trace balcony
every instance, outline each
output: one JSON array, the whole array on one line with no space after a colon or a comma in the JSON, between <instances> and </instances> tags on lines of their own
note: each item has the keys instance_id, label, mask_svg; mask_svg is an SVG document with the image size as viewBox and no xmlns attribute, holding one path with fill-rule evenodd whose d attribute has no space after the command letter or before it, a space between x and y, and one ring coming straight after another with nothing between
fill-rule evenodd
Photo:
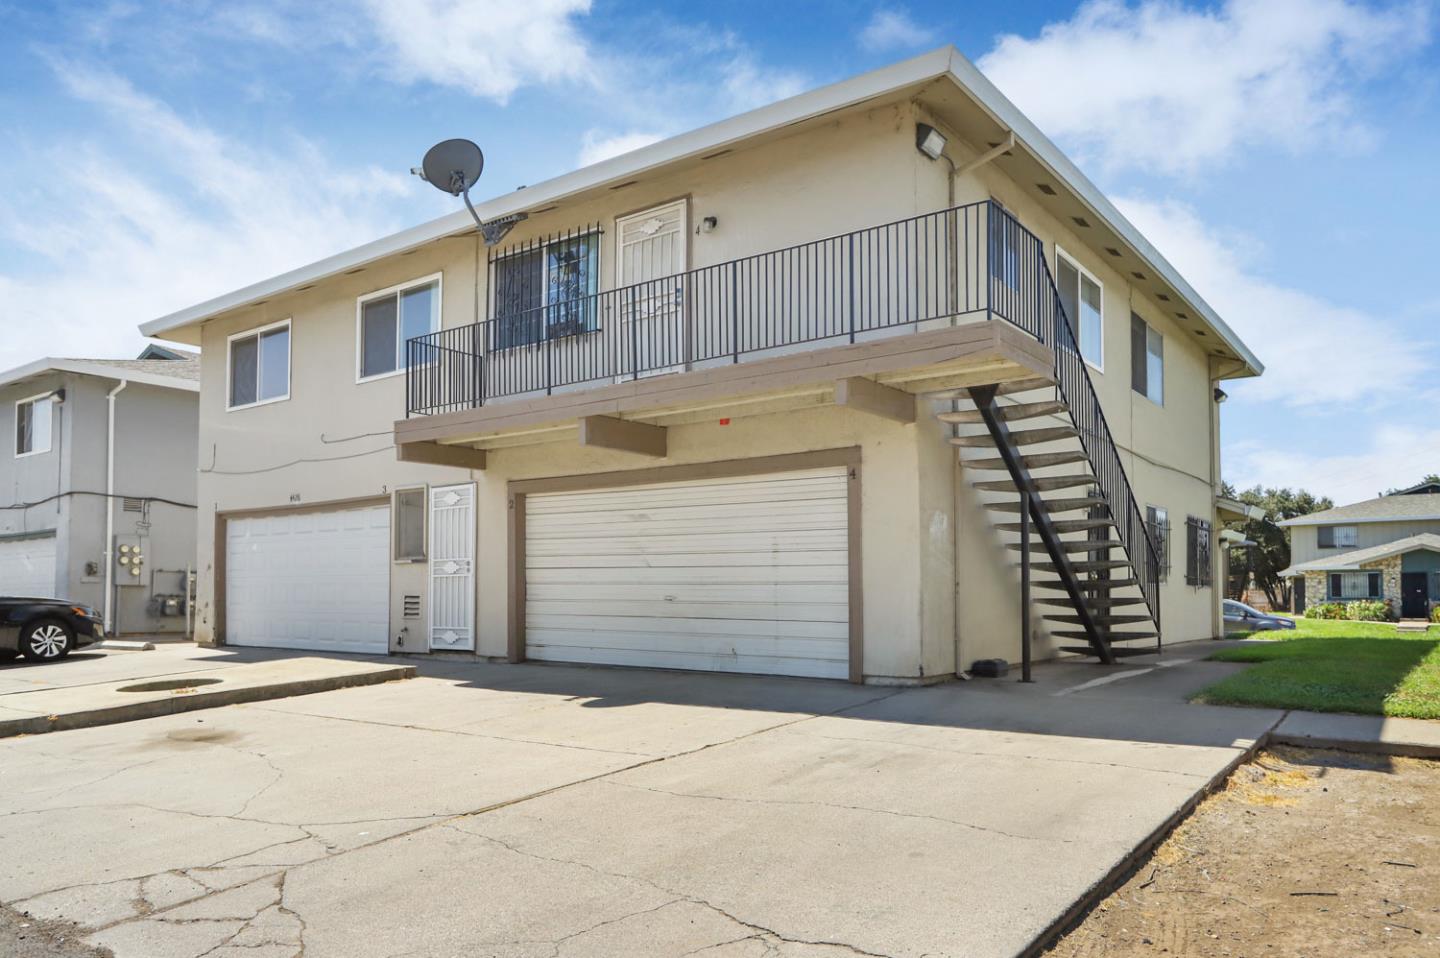
<instances>
[{"instance_id":1,"label":"balcony","mask_svg":"<svg viewBox=\"0 0 1440 958\"><path fill-rule=\"evenodd\" d=\"M1046 345L1051 310L1040 292L1046 283L1042 247L1015 219L995 204L984 201L595 293L578 296L562 282L546 285L543 306L494 310L486 321L411 339L407 344L406 419L428 417L425 440L480 440L520 421L537 425L551 408L557 419L576 415L576 406L616 400L606 410L631 413L684 401L680 393L699 388L709 401L722 394L832 387L837 379L862 375L915 392L1050 373L1053 362ZM408 422L396 435L418 435L418 424ZM823 376L805 372L831 366Z\"/></svg>"}]
</instances>

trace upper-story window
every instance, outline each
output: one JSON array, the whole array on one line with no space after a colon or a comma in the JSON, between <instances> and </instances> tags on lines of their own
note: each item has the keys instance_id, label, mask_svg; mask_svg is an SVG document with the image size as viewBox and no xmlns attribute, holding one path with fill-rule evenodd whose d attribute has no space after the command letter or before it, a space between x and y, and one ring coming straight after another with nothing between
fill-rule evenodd
<instances>
[{"instance_id":1,"label":"upper-story window","mask_svg":"<svg viewBox=\"0 0 1440 958\"><path fill-rule=\"evenodd\" d=\"M48 452L51 448L52 418L54 405L53 394L48 393L41 396L33 397L16 403L15 456L20 457Z\"/></svg>"},{"instance_id":2,"label":"upper-story window","mask_svg":"<svg viewBox=\"0 0 1440 958\"><path fill-rule=\"evenodd\" d=\"M1082 357L1098 370L1103 370L1103 290L1099 280L1057 248L1057 263L1056 278L1062 305L1074 327Z\"/></svg>"},{"instance_id":3,"label":"upper-story window","mask_svg":"<svg viewBox=\"0 0 1440 958\"><path fill-rule=\"evenodd\" d=\"M1132 312L1131 336L1132 389L1158 404L1163 405L1164 391L1163 336Z\"/></svg>"},{"instance_id":4,"label":"upper-story window","mask_svg":"<svg viewBox=\"0 0 1440 958\"><path fill-rule=\"evenodd\" d=\"M517 249L496 254L491 261L494 307L493 346L507 348L598 329L598 308L600 231L596 230L538 240Z\"/></svg>"},{"instance_id":5,"label":"upper-story window","mask_svg":"<svg viewBox=\"0 0 1440 958\"><path fill-rule=\"evenodd\" d=\"M228 338L228 409L236 409L289 399L290 385L290 319L278 323L233 335Z\"/></svg>"},{"instance_id":6,"label":"upper-story window","mask_svg":"<svg viewBox=\"0 0 1440 958\"><path fill-rule=\"evenodd\" d=\"M1358 544L1358 527L1353 525L1323 525L1317 527L1318 547L1323 548L1355 548Z\"/></svg>"},{"instance_id":7,"label":"upper-story window","mask_svg":"<svg viewBox=\"0 0 1440 958\"><path fill-rule=\"evenodd\" d=\"M406 343L410 339L437 331L440 326L440 304L441 276L437 274L365 295L357 300L357 381L387 376L403 370L406 364Z\"/></svg>"}]
</instances>

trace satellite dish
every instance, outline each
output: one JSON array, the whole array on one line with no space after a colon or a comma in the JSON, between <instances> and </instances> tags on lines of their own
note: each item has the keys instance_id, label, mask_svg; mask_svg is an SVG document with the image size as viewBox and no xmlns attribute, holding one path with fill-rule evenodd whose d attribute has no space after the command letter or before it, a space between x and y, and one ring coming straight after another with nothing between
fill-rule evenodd
<instances>
[{"instance_id":1,"label":"satellite dish","mask_svg":"<svg viewBox=\"0 0 1440 958\"><path fill-rule=\"evenodd\" d=\"M460 196L466 193L480 178L484 165L483 153L477 144L465 139L449 139L436 144L428 150L422 162L421 177L436 187L454 196Z\"/></svg>"}]
</instances>

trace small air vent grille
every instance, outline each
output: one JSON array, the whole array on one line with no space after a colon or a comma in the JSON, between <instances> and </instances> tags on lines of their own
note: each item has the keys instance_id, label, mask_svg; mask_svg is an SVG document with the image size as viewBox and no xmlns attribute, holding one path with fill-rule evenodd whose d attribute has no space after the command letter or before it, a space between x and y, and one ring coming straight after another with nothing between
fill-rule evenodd
<instances>
[{"instance_id":1,"label":"small air vent grille","mask_svg":"<svg viewBox=\"0 0 1440 958\"><path fill-rule=\"evenodd\" d=\"M124 512L129 512L138 513L143 512L144 504L144 500L140 498L124 497L122 500L122 508Z\"/></svg>"},{"instance_id":2,"label":"small air vent grille","mask_svg":"<svg viewBox=\"0 0 1440 958\"><path fill-rule=\"evenodd\" d=\"M1047 195L1053 196L1057 195L1056 190L1048 184L1042 183L1038 183L1037 188L1043 193Z\"/></svg>"},{"instance_id":3,"label":"small air vent grille","mask_svg":"<svg viewBox=\"0 0 1440 958\"><path fill-rule=\"evenodd\" d=\"M407 619L418 619L421 614L421 597L418 595L405 595L403 601L403 617Z\"/></svg>"},{"instance_id":4,"label":"small air vent grille","mask_svg":"<svg viewBox=\"0 0 1440 958\"><path fill-rule=\"evenodd\" d=\"M1091 224L1084 217L1076 216L1072 216L1072 221L1078 226L1085 228L1089 228Z\"/></svg>"},{"instance_id":5,"label":"small air vent grille","mask_svg":"<svg viewBox=\"0 0 1440 958\"><path fill-rule=\"evenodd\" d=\"M1122 255L1120 250L1116 248L1112 247L1106 247L1106 252L1113 257L1119 257Z\"/></svg>"}]
</instances>

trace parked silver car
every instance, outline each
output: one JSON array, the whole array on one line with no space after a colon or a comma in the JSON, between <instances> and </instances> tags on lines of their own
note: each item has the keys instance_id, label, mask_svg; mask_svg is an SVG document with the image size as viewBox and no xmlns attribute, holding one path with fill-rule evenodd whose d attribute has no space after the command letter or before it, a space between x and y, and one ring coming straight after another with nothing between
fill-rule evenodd
<instances>
[{"instance_id":1,"label":"parked silver car","mask_svg":"<svg viewBox=\"0 0 1440 958\"><path fill-rule=\"evenodd\" d=\"M1223 603L1223 615L1226 633L1292 629L1296 627L1294 620L1286 617L1263 613L1243 603L1226 599Z\"/></svg>"}]
</instances>

